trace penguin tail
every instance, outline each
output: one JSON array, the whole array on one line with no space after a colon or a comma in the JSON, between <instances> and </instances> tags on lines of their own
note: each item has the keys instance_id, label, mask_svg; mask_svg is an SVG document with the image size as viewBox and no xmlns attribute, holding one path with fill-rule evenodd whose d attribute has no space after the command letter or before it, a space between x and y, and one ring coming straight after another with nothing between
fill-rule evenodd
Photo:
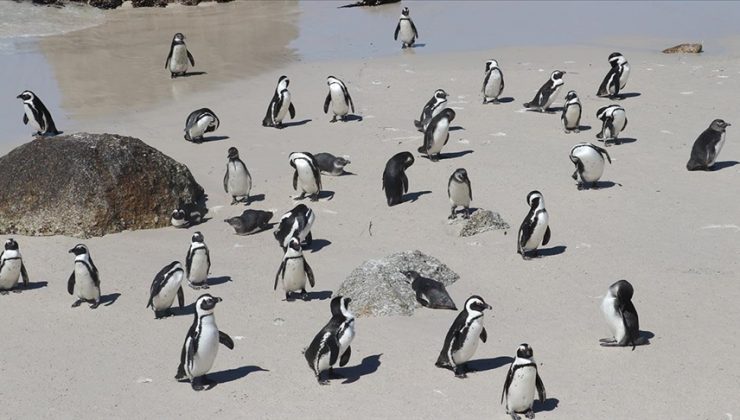
<instances>
[{"instance_id":1,"label":"penguin tail","mask_svg":"<svg viewBox=\"0 0 740 420\"><path fill-rule=\"evenodd\" d=\"M416 128L421 128L422 126L422 125L421 121L415 120L414 119L414 124Z\"/></svg>"},{"instance_id":2,"label":"penguin tail","mask_svg":"<svg viewBox=\"0 0 740 420\"><path fill-rule=\"evenodd\" d=\"M419 153L426 154L426 150L425 150L424 146L421 146L417 149Z\"/></svg>"},{"instance_id":3,"label":"penguin tail","mask_svg":"<svg viewBox=\"0 0 740 420\"><path fill-rule=\"evenodd\" d=\"M526 108L530 108L532 105L532 103L530 102L526 102L528 103L524 103L523 106Z\"/></svg>"}]
</instances>

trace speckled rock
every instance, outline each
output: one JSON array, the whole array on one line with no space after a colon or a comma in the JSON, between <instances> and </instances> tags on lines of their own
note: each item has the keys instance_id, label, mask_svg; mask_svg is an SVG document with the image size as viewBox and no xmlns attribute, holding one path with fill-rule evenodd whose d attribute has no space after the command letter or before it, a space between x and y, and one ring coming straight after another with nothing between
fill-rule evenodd
<instances>
[{"instance_id":1,"label":"speckled rock","mask_svg":"<svg viewBox=\"0 0 740 420\"><path fill-rule=\"evenodd\" d=\"M683 43L685 44L680 44L670 48L663 50L662 52L667 54L676 53L701 53L703 50L702 44L690 43Z\"/></svg>"},{"instance_id":2,"label":"speckled rock","mask_svg":"<svg viewBox=\"0 0 740 420\"><path fill-rule=\"evenodd\" d=\"M131 3L133 7L166 7L169 2L168 0L131 0Z\"/></svg>"},{"instance_id":3,"label":"speckled rock","mask_svg":"<svg viewBox=\"0 0 740 420\"><path fill-rule=\"evenodd\" d=\"M88 0L87 4L94 7L102 9L114 9L121 6L124 0Z\"/></svg>"},{"instance_id":4,"label":"speckled rock","mask_svg":"<svg viewBox=\"0 0 740 420\"><path fill-rule=\"evenodd\" d=\"M469 219L456 218L452 223L460 223L460 221L465 221L458 235L462 237L467 237L492 230L505 230L510 228L509 224L497 213L489 210L482 209L478 209L472 213Z\"/></svg>"}]
</instances>

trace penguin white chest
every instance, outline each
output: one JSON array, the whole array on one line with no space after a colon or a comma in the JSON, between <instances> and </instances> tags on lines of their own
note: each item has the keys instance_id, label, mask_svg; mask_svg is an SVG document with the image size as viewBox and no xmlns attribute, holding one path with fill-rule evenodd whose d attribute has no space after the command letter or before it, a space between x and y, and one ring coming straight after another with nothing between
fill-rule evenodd
<instances>
[{"instance_id":1,"label":"penguin white chest","mask_svg":"<svg viewBox=\"0 0 740 420\"><path fill-rule=\"evenodd\" d=\"M209 315L201 318L201 327L200 334L198 338L198 345L197 352L192 355L192 362L190 365L190 374L191 378L201 376L207 373L212 367L218 352L219 340L218 328L213 315Z\"/></svg>"},{"instance_id":2,"label":"penguin white chest","mask_svg":"<svg viewBox=\"0 0 740 420\"><path fill-rule=\"evenodd\" d=\"M400 21L400 25L399 36L400 40L406 44L412 44L415 39L415 35L411 24L409 20L404 19Z\"/></svg>"},{"instance_id":3,"label":"penguin white chest","mask_svg":"<svg viewBox=\"0 0 740 420\"><path fill-rule=\"evenodd\" d=\"M28 120L28 124L37 131L43 131L41 126L35 117L31 105L24 103L24 106L25 114ZM43 115L41 117L43 120Z\"/></svg>"},{"instance_id":4,"label":"penguin white chest","mask_svg":"<svg viewBox=\"0 0 740 420\"><path fill-rule=\"evenodd\" d=\"M329 339L333 333L331 331L327 331L322 338L321 348L327 348L327 350L324 354L320 356L316 362L316 372L322 372L328 370L331 366L330 361L331 353L328 349L328 345L326 344Z\"/></svg>"},{"instance_id":5,"label":"penguin white chest","mask_svg":"<svg viewBox=\"0 0 740 420\"><path fill-rule=\"evenodd\" d=\"M182 271L177 271L170 276L158 295L153 297L152 302L155 310L160 311L171 307L181 285L181 282L184 276Z\"/></svg>"},{"instance_id":6,"label":"penguin white chest","mask_svg":"<svg viewBox=\"0 0 740 420\"><path fill-rule=\"evenodd\" d=\"M295 160L296 170L298 173L298 183L301 189L306 193L310 195L317 193L319 190L317 179L314 177L314 173L309 163L301 159Z\"/></svg>"},{"instance_id":7,"label":"penguin white chest","mask_svg":"<svg viewBox=\"0 0 740 420\"><path fill-rule=\"evenodd\" d=\"M355 336L355 332L354 319L345 322L344 327L340 330L338 335L339 347L339 352L340 358L350 345Z\"/></svg>"},{"instance_id":8,"label":"penguin white chest","mask_svg":"<svg viewBox=\"0 0 740 420\"><path fill-rule=\"evenodd\" d=\"M720 139L716 144L714 147L714 151L713 155L711 154L710 153L710 158L708 163L708 167L714 164L725 142L725 137L726 133L723 132L720 137Z\"/></svg>"},{"instance_id":9,"label":"penguin white chest","mask_svg":"<svg viewBox=\"0 0 740 420\"><path fill-rule=\"evenodd\" d=\"M210 267L206 253L204 248L193 250L191 265L188 279L191 283L198 284L205 282L207 278Z\"/></svg>"},{"instance_id":10,"label":"penguin white chest","mask_svg":"<svg viewBox=\"0 0 740 420\"><path fill-rule=\"evenodd\" d=\"M495 69L492 70L487 83L484 89L484 93L487 98L494 98L498 97L502 90L501 85L502 80L501 73Z\"/></svg>"},{"instance_id":11,"label":"penguin white chest","mask_svg":"<svg viewBox=\"0 0 740 420\"><path fill-rule=\"evenodd\" d=\"M621 342L625 336L626 332L622 318L615 308L616 298L608 294L607 294L602 301L601 308L613 337L619 342Z\"/></svg>"},{"instance_id":12,"label":"penguin white chest","mask_svg":"<svg viewBox=\"0 0 740 420\"><path fill-rule=\"evenodd\" d=\"M286 261L283 279L283 287L286 292L297 292L305 289L306 281L306 277L303 258L291 258Z\"/></svg>"},{"instance_id":13,"label":"penguin white chest","mask_svg":"<svg viewBox=\"0 0 740 420\"><path fill-rule=\"evenodd\" d=\"M214 121L213 117L209 116L204 116L197 120L196 124L191 128L189 133L191 138L195 138L202 137L209 125Z\"/></svg>"},{"instance_id":14,"label":"penguin white chest","mask_svg":"<svg viewBox=\"0 0 740 420\"><path fill-rule=\"evenodd\" d=\"M630 67L628 63L626 63L622 65L622 72L621 72L619 81L620 85L620 90L624 88L629 78L630 72Z\"/></svg>"},{"instance_id":15,"label":"penguin white chest","mask_svg":"<svg viewBox=\"0 0 740 420\"><path fill-rule=\"evenodd\" d=\"M432 142L428 149L428 153L431 155L437 154L441 151L447 140L449 135L449 121L447 118L443 118L438 121L436 126L434 127L432 135Z\"/></svg>"},{"instance_id":16,"label":"penguin white chest","mask_svg":"<svg viewBox=\"0 0 740 420\"><path fill-rule=\"evenodd\" d=\"M541 210L536 213L535 218L535 225L531 235L523 247L525 252L530 251L536 249L541 243L548 227L549 220L549 216L546 210Z\"/></svg>"},{"instance_id":17,"label":"penguin white chest","mask_svg":"<svg viewBox=\"0 0 740 420\"><path fill-rule=\"evenodd\" d=\"M565 114L565 119L564 123L566 128L573 129L578 128L579 121L581 114L581 108L580 104L572 104L574 105L567 106Z\"/></svg>"},{"instance_id":18,"label":"penguin white chest","mask_svg":"<svg viewBox=\"0 0 740 420\"><path fill-rule=\"evenodd\" d=\"M450 185L450 201L452 205L458 206L469 207L470 203L470 190L467 184L454 181L452 181Z\"/></svg>"},{"instance_id":19,"label":"penguin white chest","mask_svg":"<svg viewBox=\"0 0 740 420\"><path fill-rule=\"evenodd\" d=\"M349 112L349 104L345 99L343 91L341 87L338 83L332 83L329 87L330 91L332 106L333 113L338 116L346 116Z\"/></svg>"},{"instance_id":20,"label":"penguin white chest","mask_svg":"<svg viewBox=\"0 0 740 420\"><path fill-rule=\"evenodd\" d=\"M431 114L431 118L439 114L442 110L446 108L447 101L446 99L439 102L438 102L433 106Z\"/></svg>"},{"instance_id":21,"label":"penguin white chest","mask_svg":"<svg viewBox=\"0 0 740 420\"><path fill-rule=\"evenodd\" d=\"M520 413L528 411L532 407L536 390L536 377L537 373L534 366L519 367L514 373L511 383L508 389L507 406L510 411L516 413Z\"/></svg>"},{"instance_id":22,"label":"penguin white chest","mask_svg":"<svg viewBox=\"0 0 740 420\"><path fill-rule=\"evenodd\" d=\"M98 301L100 297L100 292L94 281L86 264L80 261L76 261L74 269L75 275L75 282L74 291L76 296L81 299Z\"/></svg>"},{"instance_id":23,"label":"penguin white chest","mask_svg":"<svg viewBox=\"0 0 740 420\"><path fill-rule=\"evenodd\" d=\"M557 94L559 91L563 83L561 82L560 84L556 84L552 89L551 93L548 97L543 106L544 110L545 109L549 108L556 98Z\"/></svg>"},{"instance_id":24,"label":"penguin white chest","mask_svg":"<svg viewBox=\"0 0 740 420\"><path fill-rule=\"evenodd\" d=\"M189 66L188 63L187 49L184 44L174 45L173 49L169 67L170 72L175 73L182 73L186 72Z\"/></svg>"},{"instance_id":25,"label":"penguin white chest","mask_svg":"<svg viewBox=\"0 0 740 420\"><path fill-rule=\"evenodd\" d=\"M286 90L281 94L282 98L282 102L280 107L277 112L277 115L275 119L275 123L281 123L285 117L289 109L291 101L291 97L290 93Z\"/></svg>"},{"instance_id":26,"label":"penguin white chest","mask_svg":"<svg viewBox=\"0 0 740 420\"><path fill-rule=\"evenodd\" d=\"M248 196L251 189L251 175L244 165L237 161L231 161L229 164L229 177L227 185L229 192L232 196L241 197Z\"/></svg>"},{"instance_id":27,"label":"penguin white chest","mask_svg":"<svg viewBox=\"0 0 740 420\"><path fill-rule=\"evenodd\" d=\"M583 169L580 173L581 180L585 182L597 182L603 174L605 163L603 156L598 152L590 147L579 147L573 151L573 155L579 159L582 165Z\"/></svg>"},{"instance_id":28,"label":"penguin white chest","mask_svg":"<svg viewBox=\"0 0 740 420\"><path fill-rule=\"evenodd\" d=\"M471 359L477 349L480 340L479 336L483 328L482 316L471 322L467 333L461 346L457 351L452 353L452 360L457 365L463 364Z\"/></svg>"},{"instance_id":29,"label":"penguin white chest","mask_svg":"<svg viewBox=\"0 0 740 420\"><path fill-rule=\"evenodd\" d=\"M625 111L621 109L618 109L613 112L612 117L612 125L613 131L610 132L608 138L617 138L620 133L624 128L626 124L626 115Z\"/></svg>"},{"instance_id":30,"label":"penguin white chest","mask_svg":"<svg viewBox=\"0 0 740 420\"><path fill-rule=\"evenodd\" d=\"M0 290L8 290L14 288L17 284L19 280L21 272L22 261L20 258L16 259L4 259L3 266L0 272ZM6 251L4 257L10 257L7 254L11 253L11 251Z\"/></svg>"}]
</instances>

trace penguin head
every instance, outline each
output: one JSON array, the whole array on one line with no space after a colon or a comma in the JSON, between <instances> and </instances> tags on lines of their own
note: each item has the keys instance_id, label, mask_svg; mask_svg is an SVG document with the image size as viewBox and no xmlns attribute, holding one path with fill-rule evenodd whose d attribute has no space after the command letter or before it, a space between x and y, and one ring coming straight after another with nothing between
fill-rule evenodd
<instances>
[{"instance_id":1,"label":"penguin head","mask_svg":"<svg viewBox=\"0 0 740 420\"><path fill-rule=\"evenodd\" d=\"M284 89L286 89L289 85L290 81L288 77L284 75L281 75L278 81L278 84L277 91L280 92Z\"/></svg>"},{"instance_id":2,"label":"penguin head","mask_svg":"<svg viewBox=\"0 0 740 420\"><path fill-rule=\"evenodd\" d=\"M185 218L185 212L181 209L175 209L171 214L171 218L175 220L184 220Z\"/></svg>"},{"instance_id":3,"label":"penguin head","mask_svg":"<svg viewBox=\"0 0 740 420\"><path fill-rule=\"evenodd\" d=\"M408 7L404 7L402 11L402 15L408 17L410 12Z\"/></svg>"},{"instance_id":4,"label":"penguin head","mask_svg":"<svg viewBox=\"0 0 740 420\"><path fill-rule=\"evenodd\" d=\"M349 156L343 156L341 157L336 157L334 161L333 162L333 166L336 168L340 169L351 163L350 159L349 161Z\"/></svg>"},{"instance_id":5,"label":"penguin head","mask_svg":"<svg viewBox=\"0 0 740 420\"><path fill-rule=\"evenodd\" d=\"M543 196L539 191L535 190L530 192L527 196L527 202L530 207L544 207L544 200Z\"/></svg>"},{"instance_id":6,"label":"penguin head","mask_svg":"<svg viewBox=\"0 0 740 420\"><path fill-rule=\"evenodd\" d=\"M72 253L77 256L82 255L90 253L89 252L88 248L83 244L78 244L67 252Z\"/></svg>"},{"instance_id":7,"label":"penguin head","mask_svg":"<svg viewBox=\"0 0 740 420\"><path fill-rule=\"evenodd\" d=\"M351 301L351 298L341 296L337 296L332 299L330 305L332 316L343 316L344 318L351 319L355 317L349 309L349 305Z\"/></svg>"},{"instance_id":8,"label":"penguin head","mask_svg":"<svg viewBox=\"0 0 740 420\"><path fill-rule=\"evenodd\" d=\"M492 59L486 62L485 71L486 73L492 69L493 68L498 68L498 64L496 60Z\"/></svg>"},{"instance_id":9,"label":"penguin head","mask_svg":"<svg viewBox=\"0 0 740 420\"><path fill-rule=\"evenodd\" d=\"M721 119L716 119L711 123L710 127L712 130L720 132L725 132L727 126L728 126L732 125L728 123Z\"/></svg>"},{"instance_id":10,"label":"penguin head","mask_svg":"<svg viewBox=\"0 0 740 420\"><path fill-rule=\"evenodd\" d=\"M565 97L566 102L567 101L569 101L573 99L577 98L577 94L575 90L569 90Z\"/></svg>"},{"instance_id":11,"label":"penguin head","mask_svg":"<svg viewBox=\"0 0 740 420\"><path fill-rule=\"evenodd\" d=\"M469 183L469 179L467 173L467 171L463 168L458 168L453 174L453 176L457 182L464 183Z\"/></svg>"},{"instance_id":12,"label":"penguin head","mask_svg":"<svg viewBox=\"0 0 740 420\"><path fill-rule=\"evenodd\" d=\"M456 116L456 114L454 110L450 108L445 108L441 113L446 118L450 121L454 120Z\"/></svg>"},{"instance_id":13,"label":"penguin head","mask_svg":"<svg viewBox=\"0 0 740 420\"><path fill-rule=\"evenodd\" d=\"M180 43L184 42L185 38L185 36L181 33L176 33L173 38L173 43Z\"/></svg>"},{"instance_id":14,"label":"penguin head","mask_svg":"<svg viewBox=\"0 0 740 420\"><path fill-rule=\"evenodd\" d=\"M32 101L35 97L34 93L28 90L26 90L17 96L18 99L22 99L23 102L28 102Z\"/></svg>"},{"instance_id":15,"label":"penguin head","mask_svg":"<svg viewBox=\"0 0 740 420\"><path fill-rule=\"evenodd\" d=\"M13 238L9 238L5 243L4 245L4 249L7 250L18 250L18 244Z\"/></svg>"},{"instance_id":16,"label":"penguin head","mask_svg":"<svg viewBox=\"0 0 740 420\"><path fill-rule=\"evenodd\" d=\"M183 271L182 264L178 261L173 261L165 267L166 272L165 277L166 278L172 275L174 272L179 271Z\"/></svg>"},{"instance_id":17,"label":"penguin head","mask_svg":"<svg viewBox=\"0 0 740 420\"><path fill-rule=\"evenodd\" d=\"M410 271L401 271L401 275L402 273L407 278L406 282L410 284L415 280L420 277L419 273L413 270L408 270Z\"/></svg>"},{"instance_id":18,"label":"penguin head","mask_svg":"<svg viewBox=\"0 0 740 420\"><path fill-rule=\"evenodd\" d=\"M204 242L204 237L202 233L198 231L197 231L192 235L191 242Z\"/></svg>"},{"instance_id":19,"label":"penguin head","mask_svg":"<svg viewBox=\"0 0 740 420\"><path fill-rule=\"evenodd\" d=\"M228 156L227 154L228 159L235 159L239 158L239 154L238 149L234 147L230 147L228 150Z\"/></svg>"},{"instance_id":20,"label":"penguin head","mask_svg":"<svg viewBox=\"0 0 740 420\"><path fill-rule=\"evenodd\" d=\"M212 314L217 303L223 300L219 297L215 297L209 294L204 294L199 297L196 301L195 306L196 310L196 314L201 317L205 315Z\"/></svg>"},{"instance_id":21,"label":"penguin head","mask_svg":"<svg viewBox=\"0 0 740 420\"><path fill-rule=\"evenodd\" d=\"M331 75L327 77L327 85L330 85L334 83L339 83L341 86L342 82L339 79Z\"/></svg>"},{"instance_id":22,"label":"penguin head","mask_svg":"<svg viewBox=\"0 0 740 420\"><path fill-rule=\"evenodd\" d=\"M475 312L481 313L487 309L492 309L492 307L483 300L483 298L477 295L473 295L466 300L465 305L465 309L468 313Z\"/></svg>"},{"instance_id":23,"label":"penguin head","mask_svg":"<svg viewBox=\"0 0 740 420\"><path fill-rule=\"evenodd\" d=\"M533 351L531 347L526 343L521 343L517 350L517 358L527 359L531 359L533 356Z\"/></svg>"},{"instance_id":24,"label":"penguin head","mask_svg":"<svg viewBox=\"0 0 740 420\"><path fill-rule=\"evenodd\" d=\"M631 301L634 291L633 286L626 280L623 279L616 282L611 285L608 292L611 296L616 297L619 301L624 302Z\"/></svg>"},{"instance_id":25,"label":"penguin head","mask_svg":"<svg viewBox=\"0 0 740 420\"><path fill-rule=\"evenodd\" d=\"M562 79L563 77L566 73L565 71L556 70L551 73L551 80L556 81Z\"/></svg>"},{"instance_id":26,"label":"penguin head","mask_svg":"<svg viewBox=\"0 0 740 420\"><path fill-rule=\"evenodd\" d=\"M297 237L292 237L289 242L288 247L290 249L300 254L302 250L301 246L300 241Z\"/></svg>"},{"instance_id":27,"label":"penguin head","mask_svg":"<svg viewBox=\"0 0 740 420\"><path fill-rule=\"evenodd\" d=\"M626 63L626 60L622 54L618 52L614 52L609 55L608 61L612 66L619 65Z\"/></svg>"},{"instance_id":28,"label":"penguin head","mask_svg":"<svg viewBox=\"0 0 740 420\"><path fill-rule=\"evenodd\" d=\"M435 98L443 100L447 98L448 94L442 89L437 89L434 94L434 96Z\"/></svg>"}]
</instances>

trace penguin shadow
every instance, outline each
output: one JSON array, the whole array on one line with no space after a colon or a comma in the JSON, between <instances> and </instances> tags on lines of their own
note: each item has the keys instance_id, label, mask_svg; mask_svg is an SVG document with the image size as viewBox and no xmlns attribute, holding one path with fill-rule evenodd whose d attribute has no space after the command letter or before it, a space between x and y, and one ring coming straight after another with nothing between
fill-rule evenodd
<instances>
[{"instance_id":1,"label":"penguin shadow","mask_svg":"<svg viewBox=\"0 0 740 420\"><path fill-rule=\"evenodd\" d=\"M622 93L618 95L611 99L621 100L630 98L637 97L641 96L641 93L635 92L631 92L627 93Z\"/></svg>"},{"instance_id":2,"label":"penguin shadow","mask_svg":"<svg viewBox=\"0 0 740 420\"><path fill-rule=\"evenodd\" d=\"M23 291L34 290L42 288L47 287L48 283L47 281L39 281L37 282L29 282L28 286L19 290Z\"/></svg>"},{"instance_id":3,"label":"penguin shadow","mask_svg":"<svg viewBox=\"0 0 740 420\"><path fill-rule=\"evenodd\" d=\"M732 167L740 163L740 162L736 161L723 161L721 162L715 162L715 164L711 167L710 171L717 171L726 168Z\"/></svg>"},{"instance_id":4,"label":"penguin shadow","mask_svg":"<svg viewBox=\"0 0 740 420\"><path fill-rule=\"evenodd\" d=\"M564 253L567 248L567 246L560 245L558 246L554 246L554 247L538 249L537 257L547 257L559 255L563 253Z\"/></svg>"},{"instance_id":5,"label":"penguin shadow","mask_svg":"<svg viewBox=\"0 0 740 420\"><path fill-rule=\"evenodd\" d=\"M375 373L381 365L380 358L383 353L379 354L368 356L363 359L360 364L355 366L335 369L337 376L343 377L346 379L341 384L350 384L358 381L361 377Z\"/></svg>"},{"instance_id":6,"label":"penguin shadow","mask_svg":"<svg viewBox=\"0 0 740 420\"><path fill-rule=\"evenodd\" d=\"M224 140L226 140L230 138L229 136L209 136L207 137L203 137L201 141L201 143L206 143Z\"/></svg>"},{"instance_id":7,"label":"penguin shadow","mask_svg":"<svg viewBox=\"0 0 740 420\"><path fill-rule=\"evenodd\" d=\"M426 43L414 43L414 44L406 48L407 49L423 48L426 47Z\"/></svg>"},{"instance_id":8,"label":"penguin shadow","mask_svg":"<svg viewBox=\"0 0 740 420\"><path fill-rule=\"evenodd\" d=\"M417 201L420 196L433 193L429 190L424 190L426 191L421 191L410 193L408 193L404 196L403 197L402 202L413 202Z\"/></svg>"},{"instance_id":9,"label":"penguin shadow","mask_svg":"<svg viewBox=\"0 0 740 420\"><path fill-rule=\"evenodd\" d=\"M482 359L472 360L467 363L467 366L470 372L482 372L496 369L503 366L510 365L514 360L514 358L507 356L494 357L496 358Z\"/></svg>"},{"instance_id":10,"label":"penguin shadow","mask_svg":"<svg viewBox=\"0 0 740 420\"><path fill-rule=\"evenodd\" d=\"M593 190L606 189L611 188L617 185L621 187L623 185L621 184L610 181L597 181L595 186L590 185L587 187L579 187L579 190Z\"/></svg>"},{"instance_id":11,"label":"penguin shadow","mask_svg":"<svg viewBox=\"0 0 740 420\"><path fill-rule=\"evenodd\" d=\"M248 205L254 202L260 202L265 200L265 194L257 194L253 195L250 195L248 201L244 204L247 205Z\"/></svg>"},{"instance_id":12,"label":"penguin shadow","mask_svg":"<svg viewBox=\"0 0 740 420\"><path fill-rule=\"evenodd\" d=\"M563 111L563 107L550 107L545 110L545 113L551 114L560 113Z\"/></svg>"},{"instance_id":13,"label":"penguin shadow","mask_svg":"<svg viewBox=\"0 0 740 420\"><path fill-rule=\"evenodd\" d=\"M171 306L170 311L171 316L175 316L192 315L195 313L195 302L193 302L181 308L176 306Z\"/></svg>"},{"instance_id":14,"label":"penguin shadow","mask_svg":"<svg viewBox=\"0 0 740 420\"><path fill-rule=\"evenodd\" d=\"M231 277L229 276L218 276L220 277L216 277L208 278L207 284L210 286L213 286L222 284L233 281Z\"/></svg>"},{"instance_id":15,"label":"penguin shadow","mask_svg":"<svg viewBox=\"0 0 740 420\"><path fill-rule=\"evenodd\" d=\"M579 131L588 131L592 129L592 126L586 125L579 125L578 128Z\"/></svg>"},{"instance_id":16,"label":"penguin shadow","mask_svg":"<svg viewBox=\"0 0 740 420\"><path fill-rule=\"evenodd\" d=\"M251 236L256 235L263 232L272 230L278 223L268 223L264 225L263 229L260 230L252 233L233 233L237 236Z\"/></svg>"},{"instance_id":17,"label":"penguin shadow","mask_svg":"<svg viewBox=\"0 0 740 420\"><path fill-rule=\"evenodd\" d=\"M359 122L363 121L363 117L358 115L353 114L349 114L345 116L343 121L346 122L356 121Z\"/></svg>"},{"instance_id":18,"label":"penguin shadow","mask_svg":"<svg viewBox=\"0 0 740 420\"><path fill-rule=\"evenodd\" d=\"M357 174L349 171L344 170L339 176L357 176Z\"/></svg>"},{"instance_id":19,"label":"penguin shadow","mask_svg":"<svg viewBox=\"0 0 740 420\"><path fill-rule=\"evenodd\" d=\"M453 126L449 127L448 131L452 132L453 131L460 131L460 130L464 131L465 129L464 127L457 125L459 126Z\"/></svg>"},{"instance_id":20,"label":"penguin shadow","mask_svg":"<svg viewBox=\"0 0 740 420\"><path fill-rule=\"evenodd\" d=\"M283 128L285 128L297 126L301 126L307 124L307 123L312 121L312 119L304 119L304 120L288 122L284 122L282 125Z\"/></svg>"},{"instance_id":21,"label":"penguin shadow","mask_svg":"<svg viewBox=\"0 0 740 420\"><path fill-rule=\"evenodd\" d=\"M599 139L597 138L598 141L604 141L606 147L607 146L606 142L609 142L608 146L630 144L635 142L638 140L635 138L627 138L609 139L605 141L603 140L605 139Z\"/></svg>"},{"instance_id":22,"label":"penguin shadow","mask_svg":"<svg viewBox=\"0 0 740 420\"><path fill-rule=\"evenodd\" d=\"M269 370L263 368L255 365L248 366L244 366L237 368L207 374L209 379L216 382L208 389L211 389L220 384L223 384L235 381L245 377L251 373L256 372L269 372Z\"/></svg>"},{"instance_id":23,"label":"penguin shadow","mask_svg":"<svg viewBox=\"0 0 740 420\"><path fill-rule=\"evenodd\" d=\"M321 301L326 300L332 297L333 292L330 290L326 290L324 291L312 291L307 293L309 302L310 301L318 300Z\"/></svg>"},{"instance_id":24,"label":"penguin shadow","mask_svg":"<svg viewBox=\"0 0 740 420\"><path fill-rule=\"evenodd\" d=\"M316 197L320 200L321 199L331 200L334 198L335 192L333 191L327 190L323 190L318 193L318 197Z\"/></svg>"},{"instance_id":25,"label":"penguin shadow","mask_svg":"<svg viewBox=\"0 0 740 420\"><path fill-rule=\"evenodd\" d=\"M184 77L190 77L194 76L207 75L208 73L204 71L195 71L193 72L187 72L181 75L177 76L177 78Z\"/></svg>"},{"instance_id":26,"label":"penguin shadow","mask_svg":"<svg viewBox=\"0 0 740 420\"><path fill-rule=\"evenodd\" d=\"M313 239L310 246L306 247L311 250L311 254L319 251L332 243L331 241L324 239Z\"/></svg>"},{"instance_id":27,"label":"penguin shadow","mask_svg":"<svg viewBox=\"0 0 740 420\"><path fill-rule=\"evenodd\" d=\"M110 306L114 304L121 295L121 293L113 293L106 295L100 297L100 304L104 306Z\"/></svg>"},{"instance_id":28,"label":"penguin shadow","mask_svg":"<svg viewBox=\"0 0 740 420\"><path fill-rule=\"evenodd\" d=\"M535 413L545 411L547 412L552 411L557 408L559 404L559 400L556 398L549 398L542 402L538 400L534 400L533 410Z\"/></svg>"},{"instance_id":29,"label":"penguin shadow","mask_svg":"<svg viewBox=\"0 0 740 420\"><path fill-rule=\"evenodd\" d=\"M510 103L516 100L512 97L504 97L502 98L498 98L498 102L501 103Z\"/></svg>"},{"instance_id":30,"label":"penguin shadow","mask_svg":"<svg viewBox=\"0 0 740 420\"><path fill-rule=\"evenodd\" d=\"M451 159L460 157L464 156L468 154L474 153L474 151L472 150L462 150L464 151L451 152L440 154L440 159Z\"/></svg>"}]
</instances>

